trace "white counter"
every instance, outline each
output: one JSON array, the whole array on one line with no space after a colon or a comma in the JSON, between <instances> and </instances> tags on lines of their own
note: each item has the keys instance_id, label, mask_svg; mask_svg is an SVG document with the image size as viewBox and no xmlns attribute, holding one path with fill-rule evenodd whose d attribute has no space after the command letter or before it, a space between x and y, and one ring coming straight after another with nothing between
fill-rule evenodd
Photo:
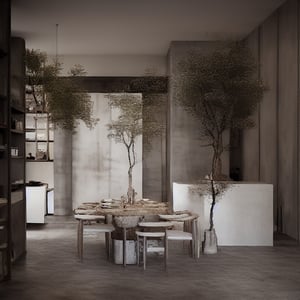
<instances>
[{"instance_id":1,"label":"white counter","mask_svg":"<svg viewBox=\"0 0 300 300\"><path fill-rule=\"evenodd\" d=\"M216 204L214 212L214 222L218 240L218 245L223 246L273 246L273 187L271 184L238 182L238 183L233 182L230 187ZM201 240L203 240L203 234L204 230L209 228L209 214L211 199L209 196L201 196L191 191L192 184L173 183L173 210L182 210L187 209L199 214L199 227Z\"/></svg>"},{"instance_id":2,"label":"white counter","mask_svg":"<svg viewBox=\"0 0 300 300\"><path fill-rule=\"evenodd\" d=\"M41 186L26 186L26 217L27 223L45 223L46 207L46 197L47 185L45 184Z\"/></svg>"}]
</instances>

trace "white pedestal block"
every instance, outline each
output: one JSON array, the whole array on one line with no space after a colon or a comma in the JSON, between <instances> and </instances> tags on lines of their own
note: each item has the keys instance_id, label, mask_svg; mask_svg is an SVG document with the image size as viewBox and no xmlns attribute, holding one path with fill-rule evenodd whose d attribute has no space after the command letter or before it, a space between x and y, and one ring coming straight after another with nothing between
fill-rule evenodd
<instances>
[{"instance_id":1,"label":"white pedestal block","mask_svg":"<svg viewBox=\"0 0 300 300\"><path fill-rule=\"evenodd\" d=\"M136 241L132 240L127 240L126 243L126 264L136 264ZM115 264L123 264L123 240L113 240L114 242L114 260Z\"/></svg>"},{"instance_id":2,"label":"white pedestal block","mask_svg":"<svg viewBox=\"0 0 300 300\"><path fill-rule=\"evenodd\" d=\"M233 182L230 186L217 202L214 211L214 223L216 232L218 239L218 245L223 246L273 246L273 186L270 184L241 182L237 183ZM184 210L186 209L199 214L199 225L200 239L203 240L204 234L204 230L209 228L209 216L211 196L201 196L191 191L193 185L189 184L173 183L173 210Z\"/></svg>"}]
</instances>

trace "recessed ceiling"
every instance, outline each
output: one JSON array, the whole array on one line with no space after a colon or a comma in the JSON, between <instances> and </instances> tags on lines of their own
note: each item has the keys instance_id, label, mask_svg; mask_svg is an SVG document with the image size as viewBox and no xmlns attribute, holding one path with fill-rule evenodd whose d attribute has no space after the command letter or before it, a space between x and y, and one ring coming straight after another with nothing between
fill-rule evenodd
<instances>
[{"instance_id":1,"label":"recessed ceiling","mask_svg":"<svg viewBox=\"0 0 300 300\"><path fill-rule=\"evenodd\" d=\"M26 41L26 47L42 50L54 55L56 51L56 24L58 24L58 51L60 55L165 55L171 41L202 40L217 40L231 38L242 38L248 34L274 11L285 0L87 0L83 1L69 0L12 0L12 35L23 37Z\"/></svg>"}]
</instances>

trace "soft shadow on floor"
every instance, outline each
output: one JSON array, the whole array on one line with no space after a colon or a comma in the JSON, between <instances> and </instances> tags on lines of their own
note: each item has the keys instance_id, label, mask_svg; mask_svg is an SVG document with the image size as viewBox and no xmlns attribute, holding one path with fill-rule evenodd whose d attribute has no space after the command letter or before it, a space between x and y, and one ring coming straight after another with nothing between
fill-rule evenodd
<instances>
[{"instance_id":1,"label":"soft shadow on floor","mask_svg":"<svg viewBox=\"0 0 300 300\"><path fill-rule=\"evenodd\" d=\"M168 270L164 270L162 257L157 256L149 257L146 270L133 264L125 267L107 261L106 257L104 240L102 235L88 235L84 242L84 258L82 262L76 256L77 223L71 218L48 218L47 225L29 225L27 232L27 255L15 263L13 267L12 281L0 284L0 300L7 300L83 300L111 300L118 299L122 300L149 299L175 300L190 299L218 300L269 299L287 299L296 300L300 299L300 247L292 244L289 239L279 238L280 246L270 247L220 247L218 253L214 255L201 255L199 259L195 260L188 256L187 249L180 247L172 250L169 257Z\"/></svg>"}]
</instances>

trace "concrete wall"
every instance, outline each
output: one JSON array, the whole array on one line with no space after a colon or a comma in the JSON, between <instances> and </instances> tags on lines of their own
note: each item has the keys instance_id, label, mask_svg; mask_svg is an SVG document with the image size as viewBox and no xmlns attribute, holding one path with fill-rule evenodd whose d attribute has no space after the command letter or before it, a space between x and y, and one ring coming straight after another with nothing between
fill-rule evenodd
<instances>
[{"instance_id":1,"label":"concrete wall","mask_svg":"<svg viewBox=\"0 0 300 300\"><path fill-rule=\"evenodd\" d=\"M55 190L54 211L54 215L71 215L73 207L72 206L72 133L68 131L57 128L54 132L54 172L54 186Z\"/></svg>"},{"instance_id":2,"label":"concrete wall","mask_svg":"<svg viewBox=\"0 0 300 300\"><path fill-rule=\"evenodd\" d=\"M300 239L299 230L299 172L300 168L299 163L299 113L299 55L299 23L300 19L299 8L299 0L289 0L268 18L262 25L249 35L247 41L256 54L260 68L260 75L268 87L258 113L257 126L249 133L245 133L244 138L243 164L244 178L248 180L257 180L274 184L274 220L278 230L289 235L294 238Z\"/></svg>"},{"instance_id":3,"label":"concrete wall","mask_svg":"<svg viewBox=\"0 0 300 300\"><path fill-rule=\"evenodd\" d=\"M128 166L127 151L125 147L122 143L115 143L115 141L107 137L108 133L107 124L116 119L117 115L116 110L112 111L104 94L96 93L98 94L91 94L91 99L94 103L93 111L95 117L101 119L93 130L88 129L83 122L81 123L73 136L72 147L72 195L73 209L83 202L92 202L99 201L104 198L113 198L120 199L121 195L126 195L128 187ZM133 186L137 193L138 198L142 198L142 171L142 137L139 137L135 146L137 157L137 163L133 170ZM142 98L140 93L136 96Z\"/></svg>"},{"instance_id":4,"label":"concrete wall","mask_svg":"<svg viewBox=\"0 0 300 300\"><path fill-rule=\"evenodd\" d=\"M155 97L159 97L161 105L156 111L155 115L151 116L164 127L161 136L156 136L151 139L151 145L150 149L149 147L143 143L143 197L148 198L159 201L167 201L166 190L166 135L165 131L166 125L166 115L167 113L166 108L167 98L167 94L161 94L157 95L152 95L156 101Z\"/></svg>"},{"instance_id":5,"label":"concrete wall","mask_svg":"<svg viewBox=\"0 0 300 300\"><path fill-rule=\"evenodd\" d=\"M259 127L259 122L260 106L258 108L251 118L253 119L255 125L253 128L245 130L243 132L244 143L242 149L242 157L247 159L242 159L242 171L243 169L242 179L246 181L259 181L260 177L259 172L260 159L259 150L260 137L258 129ZM249 37L247 40L248 47L252 50L253 55L257 60L259 55L258 50L258 30L255 30Z\"/></svg>"},{"instance_id":6,"label":"concrete wall","mask_svg":"<svg viewBox=\"0 0 300 300\"><path fill-rule=\"evenodd\" d=\"M27 182L31 180L36 181L40 181L44 183L47 183L49 188L53 188L54 186L54 177L53 162L33 162L27 161L26 164L26 180Z\"/></svg>"},{"instance_id":7,"label":"concrete wall","mask_svg":"<svg viewBox=\"0 0 300 300\"><path fill-rule=\"evenodd\" d=\"M115 143L114 141L107 138L108 132L106 125L111 119L112 113L103 94L99 93L91 94L94 104L94 115L101 120L93 130L88 130L84 124L80 124L76 132L73 136L64 131L58 130L55 131L54 171L55 197L55 214L70 214L73 208L77 207L82 202L98 201L103 198L120 198L121 195L126 194L128 181L127 172L128 169L126 151L124 145ZM166 201L166 151L165 147L166 139L164 131L162 136L154 137L151 141L151 148L145 147L142 138L138 140L136 148L138 156L138 163L134 168L133 174L134 178L134 187L138 193L137 197L149 198L161 201ZM164 104L166 100L166 94L160 94L162 104L154 117L164 124L166 121L166 107Z\"/></svg>"},{"instance_id":8,"label":"concrete wall","mask_svg":"<svg viewBox=\"0 0 300 300\"><path fill-rule=\"evenodd\" d=\"M211 164L212 150L208 147L203 147L206 141L200 140L199 129L199 122L182 109L176 102L176 91L174 82L179 73L178 66L179 62L186 58L192 52L199 52L204 54L209 52L219 46L220 42L173 42L170 47L168 60L169 78L168 124L167 127L167 177L168 199L172 203L172 188L173 182L179 182L192 183L211 172ZM229 154L225 152L222 159L223 167L223 173L228 174Z\"/></svg>"}]
</instances>

